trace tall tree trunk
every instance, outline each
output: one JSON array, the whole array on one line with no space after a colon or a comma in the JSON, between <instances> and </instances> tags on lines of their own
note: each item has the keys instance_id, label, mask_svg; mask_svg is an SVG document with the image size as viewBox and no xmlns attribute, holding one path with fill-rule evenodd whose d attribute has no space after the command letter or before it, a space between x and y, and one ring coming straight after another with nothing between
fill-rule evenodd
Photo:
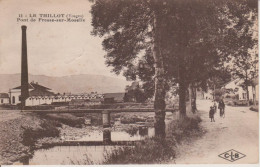
<instances>
[{"instance_id":1,"label":"tall tree trunk","mask_svg":"<svg viewBox=\"0 0 260 167\"><path fill-rule=\"evenodd\" d=\"M215 83L214 85L213 96L213 100L216 100L215 93Z\"/></svg>"},{"instance_id":2,"label":"tall tree trunk","mask_svg":"<svg viewBox=\"0 0 260 167\"><path fill-rule=\"evenodd\" d=\"M154 19L154 24L153 26L154 30L154 34L152 51L155 64L154 63L155 71L155 86L154 99L155 119L155 135L158 137L164 138L165 136L165 106L166 108L165 99L166 94L165 87L165 73L164 68L163 57L160 51L160 25L158 17L158 16L155 12Z\"/></svg>"},{"instance_id":3,"label":"tall tree trunk","mask_svg":"<svg viewBox=\"0 0 260 167\"><path fill-rule=\"evenodd\" d=\"M188 107L190 111L191 113L192 111L192 103L193 97L192 93L193 95L192 88L192 84L189 84L188 90L189 94L189 107Z\"/></svg>"},{"instance_id":4,"label":"tall tree trunk","mask_svg":"<svg viewBox=\"0 0 260 167\"><path fill-rule=\"evenodd\" d=\"M248 107L250 105L249 100L249 95L248 84L246 84L246 88L247 98Z\"/></svg>"},{"instance_id":5,"label":"tall tree trunk","mask_svg":"<svg viewBox=\"0 0 260 167\"><path fill-rule=\"evenodd\" d=\"M253 105L256 106L256 88L254 87L256 87L253 83L252 87L253 99Z\"/></svg>"},{"instance_id":6,"label":"tall tree trunk","mask_svg":"<svg viewBox=\"0 0 260 167\"><path fill-rule=\"evenodd\" d=\"M194 83L190 83L192 84L189 84L189 89L188 87L189 93L189 107L191 112L195 112L196 110L197 109L196 106L196 86L195 88ZM193 111L194 109L195 111Z\"/></svg>"},{"instance_id":7,"label":"tall tree trunk","mask_svg":"<svg viewBox=\"0 0 260 167\"><path fill-rule=\"evenodd\" d=\"M180 119L182 119L186 118L186 95L187 85L185 81L185 70L184 59L181 55L179 58L179 110L180 114L179 115Z\"/></svg>"},{"instance_id":8,"label":"tall tree trunk","mask_svg":"<svg viewBox=\"0 0 260 167\"><path fill-rule=\"evenodd\" d=\"M245 86L246 86L247 102L248 106L249 106L249 96L248 83L248 75L246 70Z\"/></svg>"},{"instance_id":9,"label":"tall tree trunk","mask_svg":"<svg viewBox=\"0 0 260 167\"><path fill-rule=\"evenodd\" d=\"M197 92L195 91L197 91L196 87L193 86L192 88L192 92L193 92L192 96L194 100L194 104L195 110L197 110L196 103Z\"/></svg>"}]
</instances>

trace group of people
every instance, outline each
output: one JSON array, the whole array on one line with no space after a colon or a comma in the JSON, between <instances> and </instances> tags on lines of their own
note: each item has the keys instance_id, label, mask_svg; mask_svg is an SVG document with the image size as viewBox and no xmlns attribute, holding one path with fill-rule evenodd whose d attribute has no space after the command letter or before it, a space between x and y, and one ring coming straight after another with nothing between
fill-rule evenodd
<instances>
[{"instance_id":1,"label":"group of people","mask_svg":"<svg viewBox=\"0 0 260 167\"><path fill-rule=\"evenodd\" d=\"M211 120L211 122L215 122L214 116L217 111L217 105L215 99L213 102L213 106L210 107L209 116L209 117ZM220 117L223 117L224 119L225 115L225 104L223 100L224 99L220 99L219 101L218 108L220 110L219 114L220 112Z\"/></svg>"}]
</instances>

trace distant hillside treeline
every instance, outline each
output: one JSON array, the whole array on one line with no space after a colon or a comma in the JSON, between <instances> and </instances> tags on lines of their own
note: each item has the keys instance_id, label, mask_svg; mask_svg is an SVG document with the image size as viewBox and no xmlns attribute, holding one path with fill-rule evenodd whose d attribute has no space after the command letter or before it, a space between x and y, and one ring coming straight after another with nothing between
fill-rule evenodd
<instances>
[{"instance_id":1,"label":"distant hillside treeline","mask_svg":"<svg viewBox=\"0 0 260 167\"><path fill-rule=\"evenodd\" d=\"M126 85L130 83L122 79L99 75L84 74L59 77L53 77L42 75L31 75L30 73L29 78L29 82L33 81L52 89L55 93L62 93L66 92L77 93L86 93L98 91L96 92L100 93L124 92ZM13 88L17 86L20 86L20 74L0 74L0 92L4 92L7 93L11 87L12 88Z\"/></svg>"}]
</instances>

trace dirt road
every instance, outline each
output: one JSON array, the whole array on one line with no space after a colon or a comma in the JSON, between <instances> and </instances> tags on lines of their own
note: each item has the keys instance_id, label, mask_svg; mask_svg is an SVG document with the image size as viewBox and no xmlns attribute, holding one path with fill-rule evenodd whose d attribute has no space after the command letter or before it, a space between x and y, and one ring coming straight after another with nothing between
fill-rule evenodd
<instances>
[{"instance_id":1,"label":"dirt road","mask_svg":"<svg viewBox=\"0 0 260 167\"><path fill-rule=\"evenodd\" d=\"M13 120L21 117L22 115L20 111L16 110L0 110L0 121L1 123L4 122L11 120Z\"/></svg>"},{"instance_id":2,"label":"dirt road","mask_svg":"<svg viewBox=\"0 0 260 167\"><path fill-rule=\"evenodd\" d=\"M220 164L227 163L227 164L234 163L238 164L241 163L257 163L259 155L258 154L258 147L259 149L258 142L259 131L258 118L259 116L257 112L251 111L250 112L249 107L234 107L226 106L226 110L225 118L220 118L219 113L219 109L215 115L215 122L210 122L208 111L209 112L210 105L212 105L211 101L207 100L202 100L198 102L199 115L200 113L202 120L201 126L206 130L206 134L200 138L190 143L183 143L178 149L178 154L175 161L176 164L189 164L222 163ZM232 149L238 151L246 155L246 157L233 162L228 161L219 157L217 155Z\"/></svg>"}]
</instances>

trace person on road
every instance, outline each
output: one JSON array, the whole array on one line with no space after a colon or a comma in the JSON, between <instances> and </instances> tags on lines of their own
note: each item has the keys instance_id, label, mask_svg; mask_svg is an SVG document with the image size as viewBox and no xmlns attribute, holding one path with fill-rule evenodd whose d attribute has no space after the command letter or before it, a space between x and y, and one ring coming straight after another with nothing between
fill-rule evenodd
<instances>
[{"instance_id":1,"label":"person on road","mask_svg":"<svg viewBox=\"0 0 260 167\"><path fill-rule=\"evenodd\" d=\"M211 120L211 122L215 122L214 117L215 111L214 106L211 106L210 109L209 113L209 117Z\"/></svg>"},{"instance_id":2,"label":"person on road","mask_svg":"<svg viewBox=\"0 0 260 167\"><path fill-rule=\"evenodd\" d=\"M213 106L216 114L217 109L217 105L215 100L213 100Z\"/></svg>"},{"instance_id":3,"label":"person on road","mask_svg":"<svg viewBox=\"0 0 260 167\"><path fill-rule=\"evenodd\" d=\"M224 116L225 105L223 100L222 98L219 102L218 109L219 107L220 113L220 117Z\"/></svg>"}]
</instances>

